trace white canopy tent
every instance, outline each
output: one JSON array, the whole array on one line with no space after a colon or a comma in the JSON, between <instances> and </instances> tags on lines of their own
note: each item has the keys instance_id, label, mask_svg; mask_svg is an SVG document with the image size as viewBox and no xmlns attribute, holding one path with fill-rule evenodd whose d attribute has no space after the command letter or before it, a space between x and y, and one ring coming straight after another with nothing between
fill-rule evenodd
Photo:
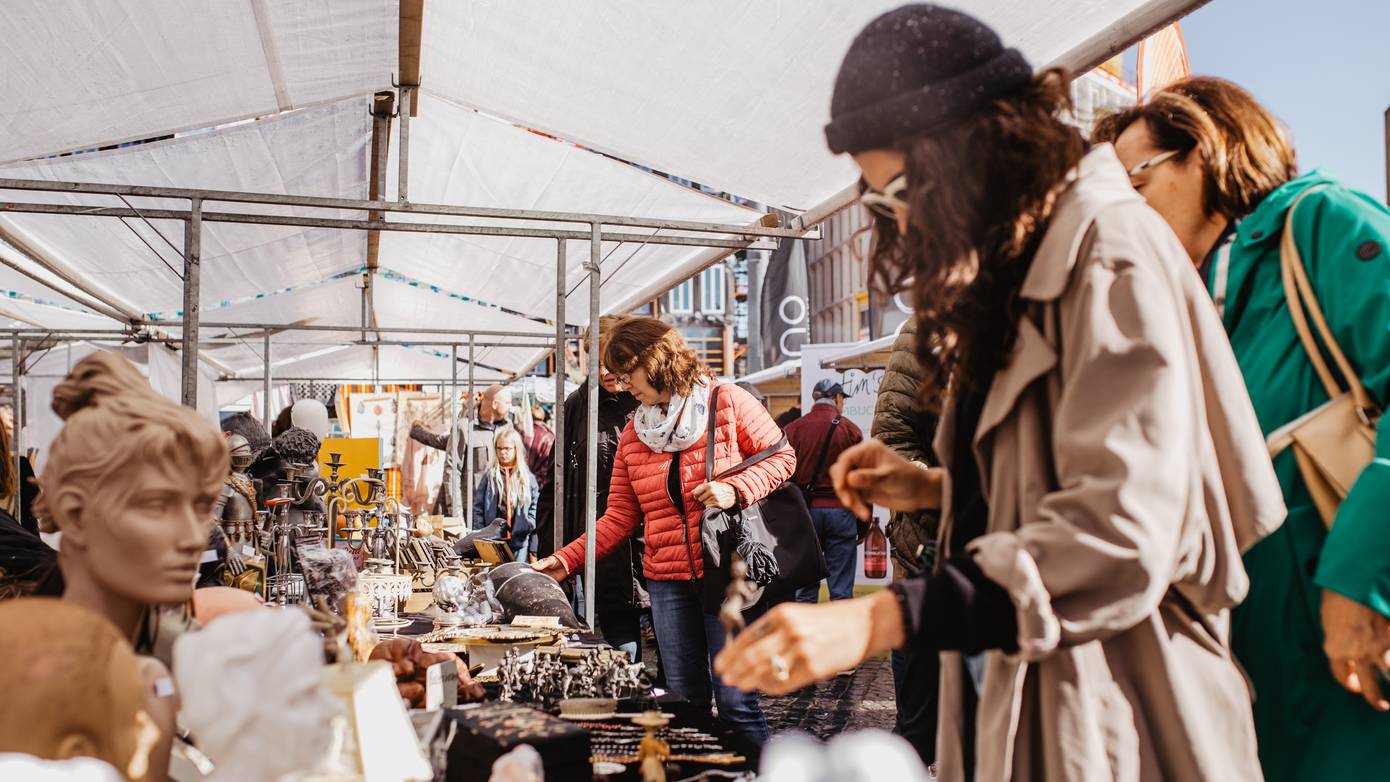
<instances>
[{"instance_id":1,"label":"white canopy tent","mask_svg":"<svg viewBox=\"0 0 1390 782\"><path fill-rule=\"evenodd\" d=\"M835 71L855 31L901 0L716 0L695 4L544 0L524 4L427 2L419 24L421 0L108 0L15 0L0 5L0 161L0 237L12 245L0 248L0 326L11 328L12 348L23 354L34 329L135 328L183 338L184 400L197 398L197 356L231 380L247 380L259 364L348 375L370 362L373 377L427 371L517 374L532 366L574 327L650 299L738 248L763 239L798 235L853 198L855 175L849 160L828 155L821 135ZM1204 0L975 0L955 3L993 24L1037 64L1088 68ZM639 169L630 162L792 212L777 228L758 224L760 213ZM395 135L372 97L400 83ZM471 332L476 340L512 342L450 361ZM184 131L193 133L122 149L57 155ZM453 342L453 346L355 344L373 340ZM270 329L213 340L229 324Z\"/></svg>"}]
</instances>

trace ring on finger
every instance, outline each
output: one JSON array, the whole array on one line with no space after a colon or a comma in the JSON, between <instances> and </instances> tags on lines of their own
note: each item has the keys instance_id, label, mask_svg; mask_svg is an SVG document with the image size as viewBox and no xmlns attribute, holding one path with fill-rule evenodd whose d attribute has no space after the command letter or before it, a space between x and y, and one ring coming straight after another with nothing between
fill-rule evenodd
<instances>
[{"instance_id":1,"label":"ring on finger","mask_svg":"<svg viewBox=\"0 0 1390 782\"><path fill-rule=\"evenodd\" d=\"M770 663L772 667L774 678L779 682L787 682L790 677L790 668L788 662L784 656L780 654L773 654L770 658Z\"/></svg>"}]
</instances>

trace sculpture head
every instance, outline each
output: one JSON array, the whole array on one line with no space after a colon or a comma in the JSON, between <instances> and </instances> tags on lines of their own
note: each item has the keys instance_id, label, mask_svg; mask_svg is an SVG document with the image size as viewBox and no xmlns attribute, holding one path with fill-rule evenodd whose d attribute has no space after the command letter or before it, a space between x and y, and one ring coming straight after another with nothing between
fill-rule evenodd
<instances>
[{"instance_id":1,"label":"sculpture head","mask_svg":"<svg viewBox=\"0 0 1390 782\"><path fill-rule=\"evenodd\" d=\"M96 614L73 603L52 598L27 598L0 602L0 659L7 661L0 669L0 692L5 692L5 706L0 711L0 752L16 752L54 761L89 756L109 763L129 779L144 777L159 732L144 709L146 684L135 653L116 628Z\"/></svg>"},{"instance_id":2,"label":"sculpture head","mask_svg":"<svg viewBox=\"0 0 1390 782\"><path fill-rule=\"evenodd\" d=\"M66 423L53 442L41 476L37 511L47 527L63 532L58 558L67 583L65 596L101 613L130 635L144 606L175 605L190 601L201 554L206 546L212 522L211 511L229 468L228 447L218 430L194 411L158 395L129 361L113 352L97 352L79 361L54 391L52 407Z\"/></svg>"}]
</instances>

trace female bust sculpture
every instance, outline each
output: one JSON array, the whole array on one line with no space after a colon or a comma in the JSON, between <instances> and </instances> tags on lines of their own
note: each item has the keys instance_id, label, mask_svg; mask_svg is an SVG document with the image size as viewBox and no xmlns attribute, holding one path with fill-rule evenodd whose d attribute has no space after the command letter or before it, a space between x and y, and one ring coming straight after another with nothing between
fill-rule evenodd
<instances>
[{"instance_id":1,"label":"female bust sculpture","mask_svg":"<svg viewBox=\"0 0 1390 782\"><path fill-rule=\"evenodd\" d=\"M39 481L38 510L46 525L62 532L59 560L66 582L64 597L107 617L131 642L138 642L147 607L180 605L191 601L194 580L213 520L211 510L220 493L229 465L228 449L220 433L194 411L156 394L135 367L117 353L97 352L80 361L54 390L53 408L66 422L54 441Z\"/></svg>"},{"instance_id":2,"label":"female bust sculpture","mask_svg":"<svg viewBox=\"0 0 1390 782\"><path fill-rule=\"evenodd\" d=\"M44 529L61 531L58 558L65 581L63 599L90 610L108 620L142 655L153 652L159 607L189 604L212 523L212 509L229 468L228 449L219 431L193 411L156 394L132 363L115 353L97 352L79 361L53 392L52 407L66 423L52 444L41 475L36 509ZM167 668L153 659L142 660L148 686L146 709L160 730L162 741L151 759L148 779L163 779L178 703Z\"/></svg>"}]
</instances>

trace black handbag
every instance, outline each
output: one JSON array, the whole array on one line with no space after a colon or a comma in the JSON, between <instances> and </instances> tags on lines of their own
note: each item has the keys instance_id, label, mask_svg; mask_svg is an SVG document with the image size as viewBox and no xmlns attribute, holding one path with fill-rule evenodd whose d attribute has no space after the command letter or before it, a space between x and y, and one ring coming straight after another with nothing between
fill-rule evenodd
<instances>
[{"instance_id":1,"label":"black handbag","mask_svg":"<svg viewBox=\"0 0 1390 782\"><path fill-rule=\"evenodd\" d=\"M726 510L709 508L702 517L701 536L704 552L705 577L704 602L706 610L717 610L728 582L731 555L738 552L748 566L750 581L781 594L816 584L827 576L827 568L802 487L787 480L760 500ZM738 473L768 458L787 445L786 437L727 470L714 475L718 385L711 392L706 450L706 481L716 481Z\"/></svg>"}]
</instances>

